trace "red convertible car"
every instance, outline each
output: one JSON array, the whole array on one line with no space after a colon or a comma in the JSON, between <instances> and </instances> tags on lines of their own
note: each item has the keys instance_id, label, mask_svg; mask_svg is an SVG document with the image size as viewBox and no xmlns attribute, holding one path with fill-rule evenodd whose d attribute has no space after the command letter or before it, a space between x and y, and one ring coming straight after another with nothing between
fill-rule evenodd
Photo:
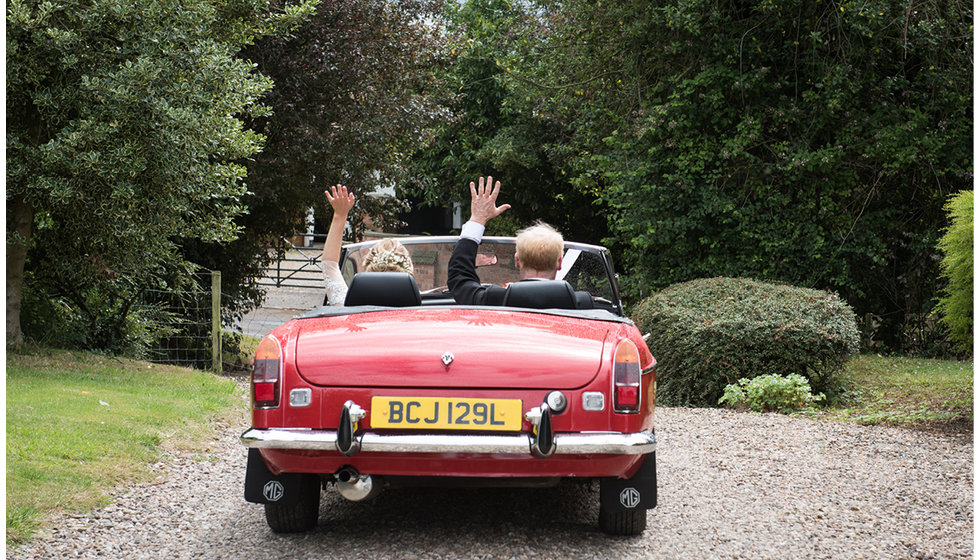
<instances>
[{"instance_id":1,"label":"red convertible car","mask_svg":"<svg viewBox=\"0 0 980 560\"><path fill-rule=\"evenodd\" d=\"M307 531L317 526L321 489L333 485L345 498L364 501L386 487L412 485L543 486L569 479L599 482L599 527L608 534L635 535L646 529L647 512L657 501L654 420L656 363L635 325L624 316L610 254L602 247L567 242L558 280L517 282L513 238L484 238L477 259L480 281L508 287L504 307L458 305L445 286L448 262L456 237L421 237L400 239L412 254L415 274L359 272L363 258L373 241L345 246L340 267L349 283L345 306L322 306L281 325L262 340L256 353L251 381L252 426L240 438L248 448L245 499L264 504L267 523L276 532Z\"/></svg>"}]
</instances>

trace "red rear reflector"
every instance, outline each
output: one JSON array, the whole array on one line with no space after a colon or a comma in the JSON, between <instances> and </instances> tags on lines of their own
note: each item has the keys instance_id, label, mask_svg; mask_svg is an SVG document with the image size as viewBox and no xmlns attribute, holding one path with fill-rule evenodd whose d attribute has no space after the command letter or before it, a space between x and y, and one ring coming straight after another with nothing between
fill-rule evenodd
<instances>
[{"instance_id":1,"label":"red rear reflector","mask_svg":"<svg viewBox=\"0 0 980 560\"><path fill-rule=\"evenodd\" d=\"M255 400L258 402L267 402L274 401L276 396L275 383L255 383Z\"/></svg>"},{"instance_id":2,"label":"red rear reflector","mask_svg":"<svg viewBox=\"0 0 980 560\"><path fill-rule=\"evenodd\" d=\"M633 409L638 408L639 404L639 386L616 386L616 404L618 409L624 409L628 408Z\"/></svg>"}]
</instances>

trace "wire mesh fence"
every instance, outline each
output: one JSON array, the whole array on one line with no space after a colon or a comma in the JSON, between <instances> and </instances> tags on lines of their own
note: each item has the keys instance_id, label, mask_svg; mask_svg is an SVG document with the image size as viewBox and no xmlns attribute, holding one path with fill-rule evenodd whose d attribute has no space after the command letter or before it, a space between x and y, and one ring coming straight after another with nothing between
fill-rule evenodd
<instances>
[{"instance_id":1,"label":"wire mesh fence","mask_svg":"<svg viewBox=\"0 0 980 560\"><path fill-rule=\"evenodd\" d=\"M269 248L273 259L258 282L267 294L262 307L248 313L234 324L222 326L220 272L212 271L197 275L192 288L176 291L152 290L148 295L159 307L153 328L163 334L149 351L148 361L211 370L227 374L247 373L248 365L242 356L226 350L231 346L247 352L251 342L245 338L259 338L294 316L322 304L324 294L321 261L323 234L300 234L290 238L284 238Z\"/></svg>"},{"instance_id":2,"label":"wire mesh fence","mask_svg":"<svg viewBox=\"0 0 980 560\"><path fill-rule=\"evenodd\" d=\"M160 306L160 312L154 326L161 334L153 348L149 349L148 362L163 363L203 369L221 370L220 287L220 272L212 271L197 276L192 288L176 291L150 290L148 296Z\"/></svg>"}]
</instances>

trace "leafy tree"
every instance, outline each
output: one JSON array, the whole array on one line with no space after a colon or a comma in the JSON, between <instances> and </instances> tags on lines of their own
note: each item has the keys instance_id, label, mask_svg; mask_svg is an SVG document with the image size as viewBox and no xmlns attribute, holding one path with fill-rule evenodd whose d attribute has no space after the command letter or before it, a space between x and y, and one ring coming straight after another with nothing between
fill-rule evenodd
<instances>
[{"instance_id":1,"label":"leafy tree","mask_svg":"<svg viewBox=\"0 0 980 560\"><path fill-rule=\"evenodd\" d=\"M287 37L267 37L246 50L240 56L257 64L259 71L273 79L275 86L261 100L273 110L269 114L247 119L248 128L266 137L265 148L248 163L248 192L242 201L249 211L236 219L243 232L235 242L222 244L191 241L184 246L198 263L222 271L223 292L231 296L227 310L231 315L259 302L262 296L254 282L269 259L268 246L280 238L300 231L310 209L327 213L323 192L326 186L343 182L359 195L354 213L369 216L377 227L396 228L402 203L391 196L364 196L404 179L407 156L415 149L440 112L428 95L443 55L442 27L437 17L439 2L376 0L322 0L314 15Z\"/></svg>"},{"instance_id":2,"label":"leafy tree","mask_svg":"<svg viewBox=\"0 0 980 560\"><path fill-rule=\"evenodd\" d=\"M468 183L490 173L504 185L503 199L514 205L512 209L490 225L495 233L510 233L539 219L549 222L571 239L599 241L608 232L599 212L596 193L576 188L558 164L562 160L556 151L565 149L562 123L542 111L545 101L534 83L508 78L545 34L541 11L529 3L504 0L473 0L463 3L449 3L445 12L451 39L452 64L439 75L443 85L438 101L452 113L413 159L413 179L400 192L427 205L446 208L453 202L467 206L469 199Z\"/></svg>"},{"instance_id":3,"label":"leafy tree","mask_svg":"<svg viewBox=\"0 0 980 560\"><path fill-rule=\"evenodd\" d=\"M939 242L939 247L943 254L941 263L942 275L948 282L937 305L937 310L941 315L940 321L947 327L959 350L966 353L972 353L973 345L973 225L973 191L962 191L950 198L946 206L951 222Z\"/></svg>"},{"instance_id":4,"label":"leafy tree","mask_svg":"<svg viewBox=\"0 0 980 560\"><path fill-rule=\"evenodd\" d=\"M189 238L217 241L233 240L238 230L233 220L244 211L243 161L257 153L262 137L244 127L238 115L257 117L267 111L255 102L272 84L234 53L258 36L283 33L314 9L311 1L275 10L266 2L255 0L126 1L102 0L48 2L13 0L7 4L7 341L20 342L20 307L24 274L42 299L54 298L79 322L79 330L88 336L83 345L112 348L124 342L128 322L146 289L185 283L191 267L180 250L179 240Z\"/></svg>"},{"instance_id":5,"label":"leafy tree","mask_svg":"<svg viewBox=\"0 0 980 560\"><path fill-rule=\"evenodd\" d=\"M810 2L801 0L722 3L703 0L596 2L576 0L548 4L550 33L524 72L551 88L550 115L569 123L568 166L578 184L592 185L607 206L613 242L622 243L632 276L623 285L634 298L680 281L709 276L750 276L839 291L859 312L880 314L882 337L894 348L900 347L914 318L928 313L937 285L935 246L947 195L970 186L972 179L972 6L962 1L910 5L896 0Z\"/></svg>"}]
</instances>

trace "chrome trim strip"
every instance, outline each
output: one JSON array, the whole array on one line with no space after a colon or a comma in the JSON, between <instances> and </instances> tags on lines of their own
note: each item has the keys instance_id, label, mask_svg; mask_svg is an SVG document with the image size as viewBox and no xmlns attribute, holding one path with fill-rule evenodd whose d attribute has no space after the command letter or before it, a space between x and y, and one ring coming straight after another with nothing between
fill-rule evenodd
<instances>
[{"instance_id":1,"label":"chrome trim strip","mask_svg":"<svg viewBox=\"0 0 980 560\"><path fill-rule=\"evenodd\" d=\"M397 434L391 435L369 432L356 435L361 444L361 452L394 453L461 453L531 455L531 438L527 435ZM632 455L646 454L656 450L656 437L651 431L625 434L613 432L603 433L592 433L555 434L555 454L609 454ZM250 448L336 451L337 431L280 428L254 429L245 432L241 437L242 443Z\"/></svg>"}]
</instances>

